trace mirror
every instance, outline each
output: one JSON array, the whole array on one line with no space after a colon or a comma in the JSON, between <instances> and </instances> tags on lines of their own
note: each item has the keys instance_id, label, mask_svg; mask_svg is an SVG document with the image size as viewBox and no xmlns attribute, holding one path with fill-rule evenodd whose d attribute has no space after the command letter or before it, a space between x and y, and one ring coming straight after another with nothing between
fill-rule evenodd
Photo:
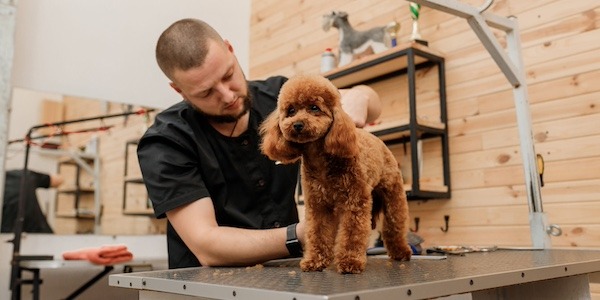
<instances>
[{"instance_id":1,"label":"mirror","mask_svg":"<svg viewBox=\"0 0 600 300\"><path fill-rule=\"evenodd\" d=\"M152 122L155 115L158 110L134 105L67 96L61 96L18 89L12 95L14 103L28 103L27 107L16 105L11 115L8 154L6 158L6 170L23 169L26 145L23 136L31 126L43 124L57 124L65 120L91 120L56 126L51 126L33 131L29 144L30 150L28 168L33 171L46 174L59 174L65 182L55 188L39 188L36 192L40 206L55 234L83 234L98 233L112 235L160 234L165 232L167 222L155 218L141 178L136 153L136 142ZM29 118L33 125L23 126L23 122ZM36 116L40 119L35 121Z\"/></svg>"}]
</instances>

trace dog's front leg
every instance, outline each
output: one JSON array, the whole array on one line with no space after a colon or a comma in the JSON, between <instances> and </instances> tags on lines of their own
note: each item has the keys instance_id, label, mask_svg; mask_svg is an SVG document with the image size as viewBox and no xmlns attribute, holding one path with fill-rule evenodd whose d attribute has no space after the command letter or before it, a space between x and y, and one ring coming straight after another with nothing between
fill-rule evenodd
<instances>
[{"instance_id":1,"label":"dog's front leg","mask_svg":"<svg viewBox=\"0 0 600 300\"><path fill-rule=\"evenodd\" d=\"M333 258L333 248L335 240L335 230L337 222L332 219L332 212L326 205L320 197L311 196L306 198L305 204L306 214L306 237L303 258L300 263L301 271L321 271L329 266Z\"/></svg>"},{"instance_id":2,"label":"dog's front leg","mask_svg":"<svg viewBox=\"0 0 600 300\"><path fill-rule=\"evenodd\" d=\"M335 257L337 265L337 271L340 273L361 273L365 269L367 260L366 255L366 251L368 247L369 236L371 231L371 219L372 201L370 193L365 190L360 189L356 193L348 192L349 201L343 205L338 205L336 208L340 217L337 241L337 247L335 250Z\"/></svg>"},{"instance_id":3,"label":"dog's front leg","mask_svg":"<svg viewBox=\"0 0 600 300\"><path fill-rule=\"evenodd\" d=\"M340 52L340 57L338 65L338 67L341 67L350 63L353 59L353 55L352 53Z\"/></svg>"}]
</instances>

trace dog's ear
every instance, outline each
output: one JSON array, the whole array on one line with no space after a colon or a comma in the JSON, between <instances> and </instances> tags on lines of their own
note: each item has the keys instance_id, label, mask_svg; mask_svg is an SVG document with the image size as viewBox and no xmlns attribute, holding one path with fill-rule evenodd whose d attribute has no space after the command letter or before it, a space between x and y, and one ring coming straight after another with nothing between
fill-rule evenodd
<instances>
[{"instance_id":1,"label":"dog's ear","mask_svg":"<svg viewBox=\"0 0 600 300\"><path fill-rule=\"evenodd\" d=\"M347 19L348 17L348 13L344 11L337 11L336 13L339 18L343 19Z\"/></svg>"},{"instance_id":2,"label":"dog's ear","mask_svg":"<svg viewBox=\"0 0 600 300\"><path fill-rule=\"evenodd\" d=\"M261 150L263 154L264 154L272 160L286 164L295 162L300 158L301 154L300 148L291 143L284 138L279 125L279 118L278 111L276 110L270 114L260 126L259 130L262 137Z\"/></svg>"},{"instance_id":3,"label":"dog's ear","mask_svg":"<svg viewBox=\"0 0 600 300\"><path fill-rule=\"evenodd\" d=\"M356 130L355 125L350 116L345 113L339 105L336 105L333 109L333 118L334 120L329 132L325 138L325 152L340 157L353 157L358 155L359 150L357 144Z\"/></svg>"}]
</instances>

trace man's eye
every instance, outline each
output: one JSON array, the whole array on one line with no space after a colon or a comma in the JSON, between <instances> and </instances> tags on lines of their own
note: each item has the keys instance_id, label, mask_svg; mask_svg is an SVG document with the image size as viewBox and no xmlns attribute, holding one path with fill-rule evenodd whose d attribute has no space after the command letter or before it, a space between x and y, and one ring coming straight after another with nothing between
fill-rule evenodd
<instances>
[{"instance_id":1,"label":"man's eye","mask_svg":"<svg viewBox=\"0 0 600 300\"><path fill-rule=\"evenodd\" d=\"M203 98L208 97L211 93L212 90L210 89L200 94L199 97Z\"/></svg>"},{"instance_id":2,"label":"man's eye","mask_svg":"<svg viewBox=\"0 0 600 300\"><path fill-rule=\"evenodd\" d=\"M315 112L317 112L321 111L319 107L316 105L312 105L309 107L310 111Z\"/></svg>"}]
</instances>

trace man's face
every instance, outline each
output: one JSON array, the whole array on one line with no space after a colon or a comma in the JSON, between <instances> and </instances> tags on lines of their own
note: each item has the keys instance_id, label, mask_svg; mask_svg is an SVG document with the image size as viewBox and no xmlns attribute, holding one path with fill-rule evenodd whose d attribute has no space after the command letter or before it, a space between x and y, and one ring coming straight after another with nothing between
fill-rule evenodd
<instances>
[{"instance_id":1,"label":"man's face","mask_svg":"<svg viewBox=\"0 0 600 300\"><path fill-rule=\"evenodd\" d=\"M250 100L248 97L248 91L246 79L233 52L232 47L226 40L224 46L214 41L210 43L208 54L202 66L190 69L185 71L177 70L173 73L173 81L170 85L187 101L197 110L213 121L218 122L232 122L236 120L247 112L250 106Z\"/></svg>"}]
</instances>

